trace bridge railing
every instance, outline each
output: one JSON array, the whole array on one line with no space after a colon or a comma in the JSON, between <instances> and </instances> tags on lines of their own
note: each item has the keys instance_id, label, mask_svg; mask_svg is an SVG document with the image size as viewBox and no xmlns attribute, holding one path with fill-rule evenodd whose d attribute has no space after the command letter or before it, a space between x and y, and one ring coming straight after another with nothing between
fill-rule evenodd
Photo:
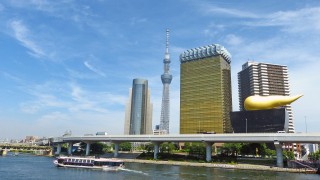
<instances>
[{"instance_id":1,"label":"bridge railing","mask_svg":"<svg viewBox=\"0 0 320 180\"><path fill-rule=\"evenodd\" d=\"M63 137L54 137L50 139L52 143L56 143L63 142Z\"/></svg>"}]
</instances>

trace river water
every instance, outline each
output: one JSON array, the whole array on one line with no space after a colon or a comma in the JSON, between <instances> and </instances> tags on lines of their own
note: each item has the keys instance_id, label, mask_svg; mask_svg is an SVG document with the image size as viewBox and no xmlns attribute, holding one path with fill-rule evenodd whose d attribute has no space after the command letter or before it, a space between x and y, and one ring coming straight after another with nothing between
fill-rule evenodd
<instances>
[{"instance_id":1,"label":"river water","mask_svg":"<svg viewBox=\"0 0 320 180\"><path fill-rule=\"evenodd\" d=\"M26 154L19 154L19 156L13 156L9 154L6 156L0 156L0 180L10 180L21 179L25 180L30 179L56 179L61 180L65 179L70 180L76 179L79 180L86 179L90 180L101 179L124 180L137 180L162 179L166 180L173 179L198 180L224 179L279 179L283 180L288 179L292 180L309 179L311 180L320 179L320 175L312 174L304 174L263 171L235 170L215 168L195 167L150 164L126 163L126 168L123 170L114 172L99 170L92 170L76 168L58 168L53 165L54 158L50 157L37 156Z\"/></svg>"}]
</instances>

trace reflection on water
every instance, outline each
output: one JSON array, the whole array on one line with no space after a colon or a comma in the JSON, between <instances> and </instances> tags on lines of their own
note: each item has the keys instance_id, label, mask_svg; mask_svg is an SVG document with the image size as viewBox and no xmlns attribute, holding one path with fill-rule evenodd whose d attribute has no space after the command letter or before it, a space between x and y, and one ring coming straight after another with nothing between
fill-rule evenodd
<instances>
[{"instance_id":1,"label":"reflection on water","mask_svg":"<svg viewBox=\"0 0 320 180\"><path fill-rule=\"evenodd\" d=\"M146 173L142 171L140 171L129 169L124 168L124 169L119 170L122 171L127 171L128 172L140 174L148 176L148 173Z\"/></svg>"},{"instance_id":2,"label":"reflection on water","mask_svg":"<svg viewBox=\"0 0 320 180\"><path fill-rule=\"evenodd\" d=\"M78 180L83 179L116 179L123 180L166 179L200 180L224 179L288 179L292 180L299 179L320 179L320 175L312 174L284 173L282 172L260 171L242 170L224 169L216 168L194 167L185 166L165 165L130 163L125 164L125 169L117 171L108 171L74 168L58 168L53 165L54 158L28 155L26 154L19 154L19 156L10 156L0 157L0 179L44 179L65 179L69 180L76 179Z\"/></svg>"}]
</instances>

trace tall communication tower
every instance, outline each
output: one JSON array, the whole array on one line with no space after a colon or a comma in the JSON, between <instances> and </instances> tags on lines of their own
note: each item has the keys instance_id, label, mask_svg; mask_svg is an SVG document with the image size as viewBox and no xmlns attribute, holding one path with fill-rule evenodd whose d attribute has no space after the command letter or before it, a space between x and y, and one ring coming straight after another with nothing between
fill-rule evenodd
<instances>
[{"instance_id":1,"label":"tall communication tower","mask_svg":"<svg viewBox=\"0 0 320 180\"><path fill-rule=\"evenodd\" d=\"M161 78L163 85L162 105L161 108L160 127L160 131L165 131L165 133L169 134L169 130L170 110L170 106L169 87L172 80L172 76L170 73L170 63L169 44L169 29L167 29L166 32L166 47L165 56L163 61L164 65L164 72L161 76Z\"/></svg>"}]
</instances>

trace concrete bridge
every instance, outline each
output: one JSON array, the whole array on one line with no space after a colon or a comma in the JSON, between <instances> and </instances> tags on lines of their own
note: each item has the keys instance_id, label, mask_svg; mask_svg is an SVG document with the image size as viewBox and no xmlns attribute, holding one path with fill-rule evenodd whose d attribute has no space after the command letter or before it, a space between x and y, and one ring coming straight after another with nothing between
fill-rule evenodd
<instances>
[{"instance_id":1,"label":"concrete bridge","mask_svg":"<svg viewBox=\"0 0 320 180\"><path fill-rule=\"evenodd\" d=\"M239 133L235 134L195 134L165 135L114 135L92 136L73 136L54 138L52 142L57 145L57 150L56 154L60 154L61 150L61 143L69 143L68 150L68 154L71 154L72 143L83 142L87 144L86 149L86 155L89 155L90 145L95 142L110 142L114 143L115 147L114 153L114 157L118 157L119 144L123 142L150 142L154 144L154 159L156 159L159 152L159 145L164 142L201 142L205 143L206 147L206 160L211 162L211 156L212 152L211 148L214 143L274 143L277 155L277 167L283 167L282 143L303 143L320 144L320 133Z\"/></svg>"},{"instance_id":2,"label":"concrete bridge","mask_svg":"<svg viewBox=\"0 0 320 180\"><path fill-rule=\"evenodd\" d=\"M6 155L9 151L14 152L28 152L33 153L37 155L47 155L51 156L53 151L52 146L45 146L31 145L28 143L0 143L0 157L2 154L2 156Z\"/></svg>"},{"instance_id":3,"label":"concrete bridge","mask_svg":"<svg viewBox=\"0 0 320 180\"><path fill-rule=\"evenodd\" d=\"M31 145L28 143L0 143L0 149L22 149L31 150L29 149L38 150L51 150L51 146L45 146Z\"/></svg>"}]
</instances>

